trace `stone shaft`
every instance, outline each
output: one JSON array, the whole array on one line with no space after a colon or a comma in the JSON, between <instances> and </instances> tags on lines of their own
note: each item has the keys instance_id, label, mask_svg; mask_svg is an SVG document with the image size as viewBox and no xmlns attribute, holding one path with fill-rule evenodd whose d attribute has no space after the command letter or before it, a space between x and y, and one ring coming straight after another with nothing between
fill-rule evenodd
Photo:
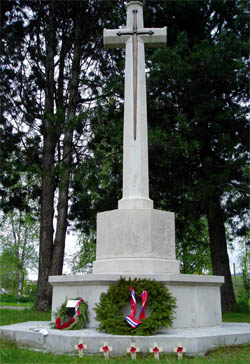
<instances>
[{"instance_id":1,"label":"stone shaft","mask_svg":"<svg viewBox=\"0 0 250 364\"><path fill-rule=\"evenodd\" d=\"M157 47L166 45L166 36L167 32L166 28L144 28L143 19L143 4L137 1L128 2L127 11L127 29L104 30L104 43L105 47L126 47L125 72L125 94L124 117L123 156L123 194L122 198L118 203L118 209L132 209L153 208L153 202L149 197L148 157L147 113L146 96L145 57L145 45L151 47ZM134 24L134 14L136 14L136 34L133 28ZM133 45L136 37L136 47Z\"/></svg>"}]
</instances>

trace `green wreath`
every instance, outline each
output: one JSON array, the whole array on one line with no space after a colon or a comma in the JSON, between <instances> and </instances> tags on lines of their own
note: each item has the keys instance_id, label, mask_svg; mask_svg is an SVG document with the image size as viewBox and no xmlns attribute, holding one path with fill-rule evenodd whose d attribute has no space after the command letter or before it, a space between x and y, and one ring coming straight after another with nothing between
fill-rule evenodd
<instances>
[{"instance_id":1,"label":"green wreath","mask_svg":"<svg viewBox=\"0 0 250 364\"><path fill-rule=\"evenodd\" d=\"M65 301L57 310L54 314L54 315L56 319L55 323L52 323L51 326L52 328L62 330L80 330L84 328L85 327L85 323L88 322L88 305L86 301L85 301L81 298L75 298L74 301L78 301L76 308L68 308L67 306L68 298L66 297Z\"/></svg>"},{"instance_id":2,"label":"green wreath","mask_svg":"<svg viewBox=\"0 0 250 364\"><path fill-rule=\"evenodd\" d=\"M174 311L176 307L176 300L170 293L167 287L163 284L165 283L147 279L126 279L122 277L115 284L110 286L107 292L101 294L99 302L94 309L96 313L96 320L100 322L99 331L103 331L110 334L121 335L140 335L144 336L155 335L157 330L161 328L166 328L171 326L174 318ZM131 297L129 288L131 285L134 289L138 298L145 289L148 293L148 297L147 306L150 312L149 316L144 319L141 324L134 329L127 323L124 316L123 317L122 309L128 304Z\"/></svg>"}]
</instances>

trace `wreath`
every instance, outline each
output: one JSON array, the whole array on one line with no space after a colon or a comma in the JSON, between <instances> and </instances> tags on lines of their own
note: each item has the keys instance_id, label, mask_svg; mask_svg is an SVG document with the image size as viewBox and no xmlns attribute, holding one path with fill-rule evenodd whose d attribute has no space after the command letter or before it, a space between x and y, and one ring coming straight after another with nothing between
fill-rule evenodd
<instances>
[{"instance_id":1,"label":"wreath","mask_svg":"<svg viewBox=\"0 0 250 364\"><path fill-rule=\"evenodd\" d=\"M54 314L56 319L55 323L52 323L52 328L57 329L64 330L62 329L71 330L80 330L84 328L85 327L85 323L88 322L88 305L86 301L85 301L81 298L76 298L72 300L77 301L76 305L74 308L70 307L71 308L67 307L68 298L66 298L64 303L61 306Z\"/></svg>"},{"instance_id":2,"label":"wreath","mask_svg":"<svg viewBox=\"0 0 250 364\"><path fill-rule=\"evenodd\" d=\"M167 287L165 287L164 283L148 279L126 279L122 277L115 284L110 286L107 292L101 294L99 302L94 309L96 313L96 320L100 322L99 331L103 331L110 334L121 335L140 335L144 336L155 335L157 330L161 328L166 328L171 326L174 318L174 311L176 307L176 300L170 293ZM128 303L131 298L131 286L138 297L143 296L143 292L147 291L148 295L147 300L147 304L149 311L149 315L142 320L142 323L134 328L129 325L122 312L122 310Z\"/></svg>"}]
</instances>

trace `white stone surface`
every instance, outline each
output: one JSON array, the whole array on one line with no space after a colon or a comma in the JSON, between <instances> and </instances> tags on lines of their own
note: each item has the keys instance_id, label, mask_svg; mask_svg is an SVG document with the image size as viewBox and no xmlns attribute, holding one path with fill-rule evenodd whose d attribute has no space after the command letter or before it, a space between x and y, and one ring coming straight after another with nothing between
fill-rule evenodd
<instances>
[{"instance_id":1,"label":"white stone surface","mask_svg":"<svg viewBox=\"0 0 250 364\"><path fill-rule=\"evenodd\" d=\"M78 355L78 351L74 349L80 338L87 345L86 354L95 354L99 353L99 347L102 346L104 341L108 342L113 348L111 355L121 355L125 354L132 341L139 347L142 353L147 353L153 342L157 341L158 345L163 348L163 352L173 352L173 348L180 342L186 347L188 356L197 355L203 355L209 350L215 349L220 346L233 345L238 345L250 342L250 324L244 323L225 323L216 327L209 327L190 329L171 329L166 333L160 333L154 336L146 336L148 337L137 336L133 337L129 336L120 336L101 333L93 329L62 331L51 329L48 322L27 322L0 327L0 337L16 343L19 346L24 346L53 353L60 354L65 353ZM48 335L44 336L30 330L40 326L48 331Z\"/></svg>"},{"instance_id":2,"label":"white stone surface","mask_svg":"<svg viewBox=\"0 0 250 364\"><path fill-rule=\"evenodd\" d=\"M173 323L173 328L187 328L209 326L216 326L221 324L220 286L224 281L224 277L212 276L204 276L173 274L144 274L130 275L123 274L126 278L131 277L132 279L136 277L152 279L163 282L168 288L177 301L176 317ZM108 287L116 282L120 278L120 274L96 274L92 275L60 276L51 276L49 280L53 287L53 292L52 313L64 302L66 295L69 299L72 298L81 297L88 301L90 315L89 316L90 319L88 327L93 328L98 328L98 323L95 319L94 307L99 301L100 294L107 291Z\"/></svg>"},{"instance_id":3,"label":"white stone surface","mask_svg":"<svg viewBox=\"0 0 250 364\"><path fill-rule=\"evenodd\" d=\"M126 47L125 72L125 86L124 125L123 148L123 194L122 198L118 203L118 209L132 209L153 208L153 202L149 197L148 166L148 147L147 124L146 88L145 69L145 45L149 47L155 47L166 46L167 32L166 28L144 28L143 15L143 4L137 1L128 2L127 9L127 24L126 29L118 29L110 30L104 29L104 44L105 48L122 47ZM136 139L134 133L134 77L135 73L133 63L133 42L132 35L122 34L124 33L133 33L133 11L137 10L137 33L153 31L153 34L137 34L138 41L137 60L137 86L136 91L137 95L136 114Z\"/></svg>"},{"instance_id":4,"label":"white stone surface","mask_svg":"<svg viewBox=\"0 0 250 364\"><path fill-rule=\"evenodd\" d=\"M131 210L123 209L109 211L97 214L97 251L96 260L94 263L94 273L129 273L133 274L138 273L179 273L179 263L176 259L175 252L175 230L174 213L150 209L133 209Z\"/></svg>"},{"instance_id":5,"label":"white stone surface","mask_svg":"<svg viewBox=\"0 0 250 364\"><path fill-rule=\"evenodd\" d=\"M166 46L166 28L144 28L143 15L143 5L138 1L132 1L127 4L127 28L108 30L104 28L104 47L126 47L125 75L124 137L123 142L123 197L118 203L118 210L104 212L97 215L97 257L93 267L94 273L179 273L179 264L175 256L175 236L174 213L153 210L153 202L149 197L148 164L147 108L146 101L145 56L145 44L149 46ZM134 53L133 40L136 33L137 51ZM134 128L134 110L136 110L136 135ZM137 60L137 69L134 62L135 53ZM136 29L134 29L134 22L136 16ZM137 77L137 89L134 81ZM136 92L137 98L136 104L134 96ZM134 11L138 11L135 16Z\"/></svg>"},{"instance_id":6,"label":"white stone surface","mask_svg":"<svg viewBox=\"0 0 250 364\"><path fill-rule=\"evenodd\" d=\"M175 260L162 259L144 258L113 258L115 259L96 260L93 265L95 274L97 274L105 272L110 273L128 274L132 272L144 273L147 274L148 272L163 273L179 273L179 262Z\"/></svg>"}]
</instances>

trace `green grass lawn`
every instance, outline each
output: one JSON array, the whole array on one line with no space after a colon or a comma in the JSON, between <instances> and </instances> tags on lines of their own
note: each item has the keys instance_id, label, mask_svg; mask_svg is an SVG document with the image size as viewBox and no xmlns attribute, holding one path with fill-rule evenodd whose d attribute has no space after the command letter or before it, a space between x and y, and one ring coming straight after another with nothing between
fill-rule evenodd
<instances>
[{"instance_id":1,"label":"green grass lawn","mask_svg":"<svg viewBox=\"0 0 250 364\"><path fill-rule=\"evenodd\" d=\"M0 341L0 363L3 364L85 364L97 364L106 362L102 356L98 355L85 355L82 359L76 356L47 354L41 352L18 348L15 344L4 341ZM219 348L207 354L206 356L193 358L185 357L181 362L177 360L177 356L171 353L165 354L166 353L161 354L161 359L158 363L167 363L169 364L178 362L184 364L250 364L250 344L246 345ZM27 309L22 311L18 311L5 309L0 309L0 326L15 323L27 321L50 321L51 313L41 313L34 310ZM248 322L249 318L247 314L226 313L223 318L224 321L239 322ZM152 354L142 355L144 354L138 354L136 363L141 364L145 363L150 364L156 363ZM123 356L115 357L111 357L109 361L112 364L119 364L132 362L128 355Z\"/></svg>"},{"instance_id":2,"label":"green grass lawn","mask_svg":"<svg viewBox=\"0 0 250 364\"><path fill-rule=\"evenodd\" d=\"M33 303L31 302L18 303L8 302L0 302L0 306L7 306L22 307L32 307L33 305Z\"/></svg>"},{"instance_id":3,"label":"green grass lawn","mask_svg":"<svg viewBox=\"0 0 250 364\"><path fill-rule=\"evenodd\" d=\"M223 316L223 322L241 322L250 323L250 313L244 313L230 312L226 312Z\"/></svg>"},{"instance_id":4,"label":"green grass lawn","mask_svg":"<svg viewBox=\"0 0 250 364\"><path fill-rule=\"evenodd\" d=\"M21 322L32 321L50 321L51 319L51 313L49 312L44 312L46 313L36 311L32 309L26 308L28 309L20 310L21 311L16 310L4 309L0 309L0 326L17 323Z\"/></svg>"}]
</instances>

